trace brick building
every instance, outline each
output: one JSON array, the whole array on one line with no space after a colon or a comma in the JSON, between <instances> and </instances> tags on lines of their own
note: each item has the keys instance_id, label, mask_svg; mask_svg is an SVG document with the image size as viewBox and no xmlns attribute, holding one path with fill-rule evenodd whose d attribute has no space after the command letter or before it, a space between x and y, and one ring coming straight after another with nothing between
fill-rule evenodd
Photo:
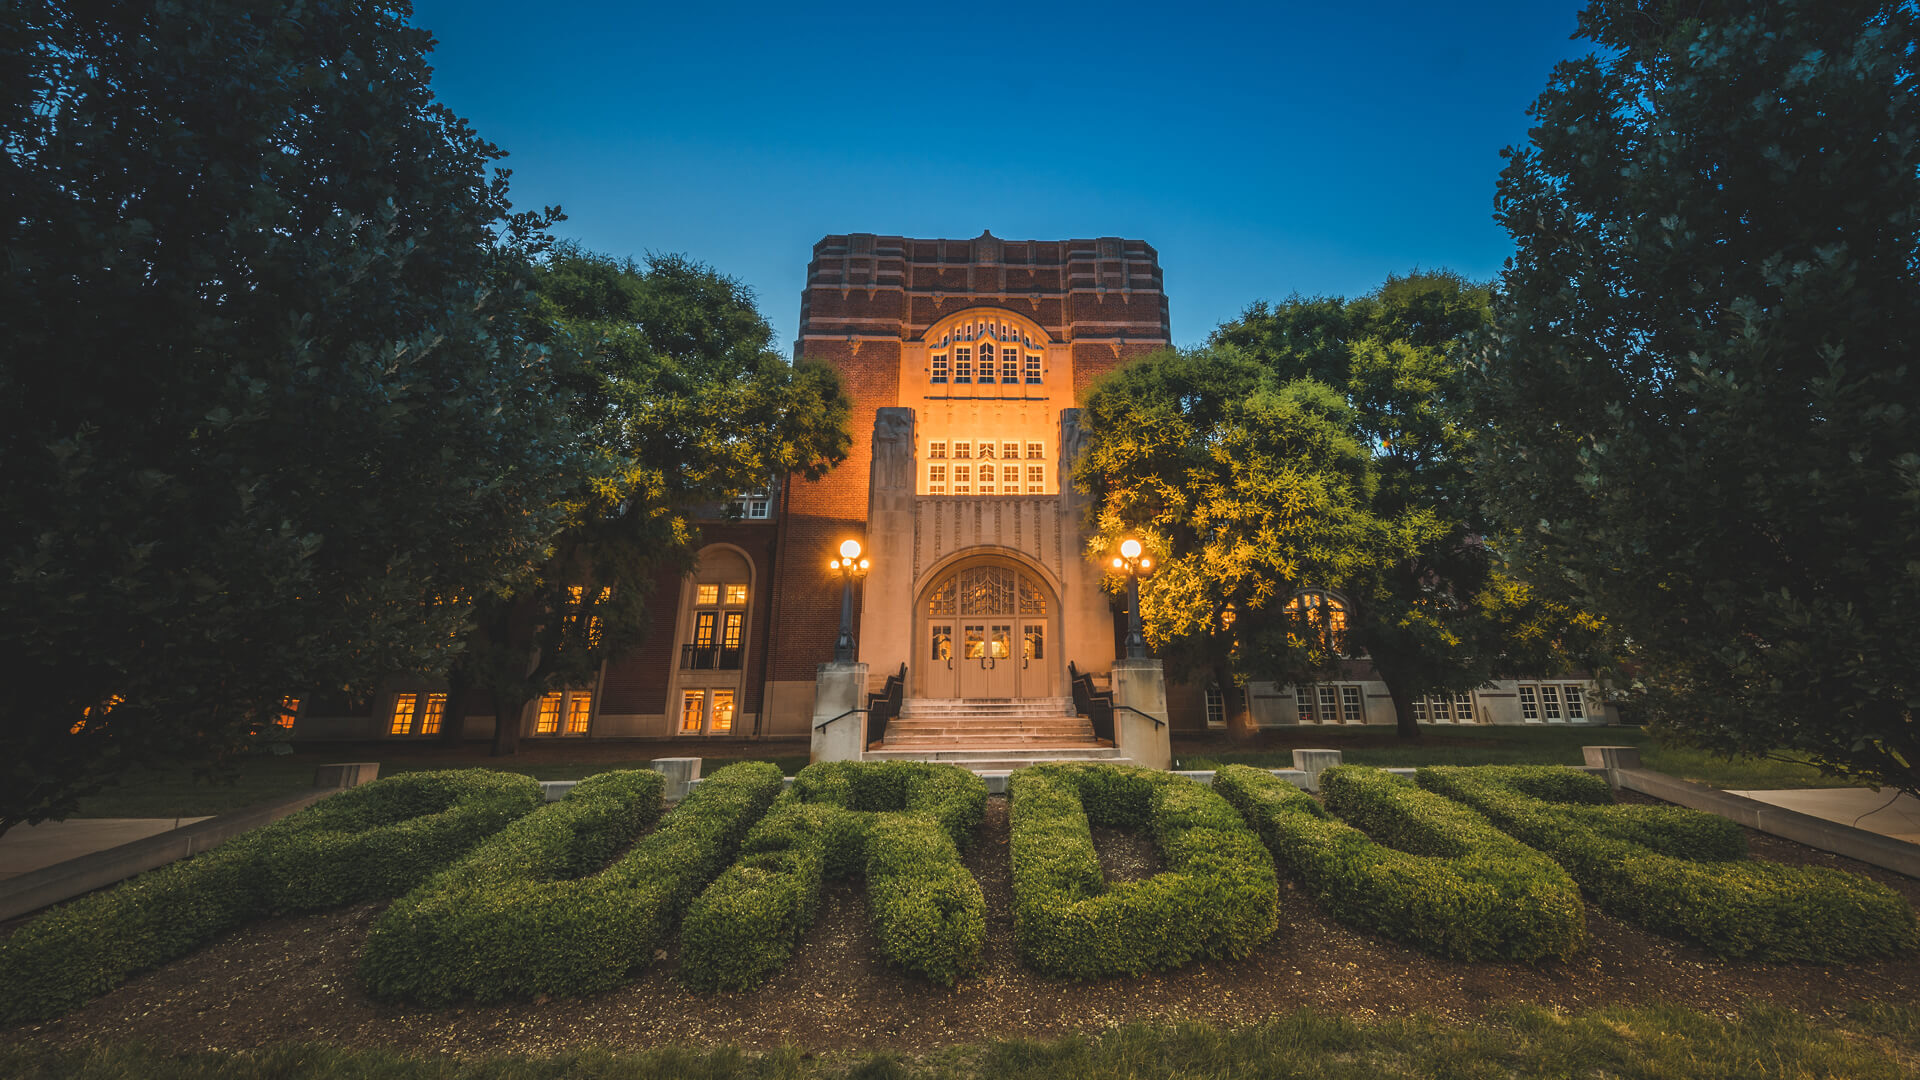
<instances>
[{"instance_id":1,"label":"brick building","mask_svg":"<svg viewBox=\"0 0 1920 1080\"><path fill-rule=\"evenodd\" d=\"M1068 705L1068 664L1102 684L1117 655L1118 613L1100 585L1103 567L1086 552L1084 496L1072 488L1069 471L1080 444L1076 398L1099 376L1171 342L1168 304L1156 250L1140 240L1011 241L984 234L967 241L858 234L828 236L815 245L802 298L797 356L837 367L852 397L853 448L847 461L817 483L798 479L738 499L733 513L705 523L699 570L685 581L663 581L654 595L673 610L643 647L606 665L597 684L531 704L522 722L528 736L805 738L811 729L817 666L831 659L840 616L841 579L827 564L844 539L859 539L872 566L854 597L857 654L876 680L906 668L906 697L922 702L990 700ZM1508 683L1418 705L1428 722L1593 722L1605 716L1584 681ZM1247 700L1256 724L1394 722L1385 688L1360 661L1331 681L1297 688L1253 683ZM377 695L362 717L302 718L303 738L423 734L446 697L429 684L398 684ZM1224 719L1217 691L1176 682L1168 686L1168 714L1175 730L1214 727ZM470 736L492 731L492 718L466 717Z\"/></svg>"}]
</instances>

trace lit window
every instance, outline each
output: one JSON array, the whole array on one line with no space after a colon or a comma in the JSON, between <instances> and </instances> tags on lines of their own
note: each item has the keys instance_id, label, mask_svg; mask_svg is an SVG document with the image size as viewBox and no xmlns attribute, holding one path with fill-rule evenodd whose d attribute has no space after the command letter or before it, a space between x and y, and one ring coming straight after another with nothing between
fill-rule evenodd
<instances>
[{"instance_id":1,"label":"lit window","mask_svg":"<svg viewBox=\"0 0 1920 1080\"><path fill-rule=\"evenodd\" d=\"M708 734L721 734L730 733L733 726L735 692L730 689L713 690L712 712Z\"/></svg>"},{"instance_id":2,"label":"lit window","mask_svg":"<svg viewBox=\"0 0 1920 1080\"><path fill-rule=\"evenodd\" d=\"M993 459L996 455L996 444L990 440L984 440L979 443L978 450L978 457L982 459Z\"/></svg>"},{"instance_id":3,"label":"lit window","mask_svg":"<svg viewBox=\"0 0 1920 1080\"><path fill-rule=\"evenodd\" d=\"M949 362L948 357L944 352L932 356L930 382L938 384L944 384L948 382L949 374Z\"/></svg>"},{"instance_id":4,"label":"lit window","mask_svg":"<svg viewBox=\"0 0 1920 1080\"><path fill-rule=\"evenodd\" d=\"M1535 687L1523 685L1517 688L1523 721L1538 722L1540 718Z\"/></svg>"},{"instance_id":5,"label":"lit window","mask_svg":"<svg viewBox=\"0 0 1920 1080\"><path fill-rule=\"evenodd\" d=\"M683 699L679 732L684 733L699 733L703 728L706 690L688 690L683 692Z\"/></svg>"},{"instance_id":6,"label":"lit window","mask_svg":"<svg viewBox=\"0 0 1920 1080\"><path fill-rule=\"evenodd\" d=\"M747 586L743 584L726 584L725 589L725 601L727 605L743 605L747 603Z\"/></svg>"},{"instance_id":7,"label":"lit window","mask_svg":"<svg viewBox=\"0 0 1920 1080\"><path fill-rule=\"evenodd\" d=\"M301 699L297 697L288 696L282 698L279 712L274 722L280 727L290 729L294 727L297 720Z\"/></svg>"},{"instance_id":8,"label":"lit window","mask_svg":"<svg viewBox=\"0 0 1920 1080\"><path fill-rule=\"evenodd\" d=\"M971 443L966 441L956 441L954 444L954 458L963 460L971 458Z\"/></svg>"},{"instance_id":9,"label":"lit window","mask_svg":"<svg viewBox=\"0 0 1920 1080\"><path fill-rule=\"evenodd\" d=\"M996 467L991 464L983 464L978 467L978 484L977 491L981 494L993 494L996 490Z\"/></svg>"},{"instance_id":10,"label":"lit window","mask_svg":"<svg viewBox=\"0 0 1920 1080\"><path fill-rule=\"evenodd\" d=\"M943 439L939 441L930 441L928 445L928 455L929 459L937 460L946 459L947 445Z\"/></svg>"},{"instance_id":11,"label":"lit window","mask_svg":"<svg viewBox=\"0 0 1920 1080\"><path fill-rule=\"evenodd\" d=\"M1030 491L1040 491L1044 490L1045 470L1043 465L1027 465L1027 479Z\"/></svg>"},{"instance_id":12,"label":"lit window","mask_svg":"<svg viewBox=\"0 0 1920 1080\"><path fill-rule=\"evenodd\" d=\"M1006 442L1002 444L1002 450L1001 457L1005 460L1019 460L1021 456L1021 447L1019 443L1015 442Z\"/></svg>"},{"instance_id":13,"label":"lit window","mask_svg":"<svg viewBox=\"0 0 1920 1080\"><path fill-rule=\"evenodd\" d=\"M710 611L696 612L694 640L696 647L706 648L713 646L717 622L717 613Z\"/></svg>"},{"instance_id":14,"label":"lit window","mask_svg":"<svg viewBox=\"0 0 1920 1080\"><path fill-rule=\"evenodd\" d=\"M1035 385L1042 383L1041 370L1041 357L1037 354L1030 353L1025 356L1025 383Z\"/></svg>"},{"instance_id":15,"label":"lit window","mask_svg":"<svg viewBox=\"0 0 1920 1080\"><path fill-rule=\"evenodd\" d=\"M540 698L536 719L535 732L542 735L557 734L559 730L564 698L563 692L553 691L545 694Z\"/></svg>"},{"instance_id":16,"label":"lit window","mask_svg":"<svg viewBox=\"0 0 1920 1080\"><path fill-rule=\"evenodd\" d=\"M566 719L566 730L568 734L587 734L592 710L592 697L590 693L577 692L567 696Z\"/></svg>"},{"instance_id":17,"label":"lit window","mask_svg":"<svg viewBox=\"0 0 1920 1080\"><path fill-rule=\"evenodd\" d=\"M964 347L956 347L953 352L954 358L954 376L953 381L957 384L966 384L972 382L972 365L970 348Z\"/></svg>"},{"instance_id":18,"label":"lit window","mask_svg":"<svg viewBox=\"0 0 1920 1080\"><path fill-rule=\"evenodd\" d=\"M947 468L945 464L934 464L929 466L929 493L934 494L943 494L946 488Z\"/></svg>"},{"instance_id":19,"label":"lit window","mask_svg":"<svg viewBox=\"0 0 1920 1080\"><path fill-rule=\"evenodd\" d=\"M412 725L417 706L416 696L412 694L403 694L396 697L390 718L389 735L408 735L412 733Z\"/></svg>"},{"instance_id":20,"label":"lit window","mask_svg":"<svg viewBox=\"0 0 1920 1080\"><path fill-rule=\"evenodd\" d=\"M718 603L719 593L719 584L698 584L696 588L696 603L702 605L713 605Z\"/></svg>"},{"instance_id":21,"label":"lit window","mask_svg":"<svg viewBox=\"0 0 1920 1080\"><path fill-rule=\"evenodd\" d=\"M966 494L971 492L971 471L969 465L955 465L954 470L953 494Z\"/></svg>"},{"instance_id":22,"label":"lit window","mask_svg":"<svg viewBox=\"0 0 1920 1080\"><path fill-rule=\"evenodd\" d=\"M991 384L995 382L995 353L994 346L990 344L981 344L980 349L979 370L977 382L983 384Z\"/></svg>"},{"instance_id":23,"label":"lit window","mask_svg":"<svg viewBox=\"0 0 1920 1080\"><path fill-rule=\"evenodd\" d=\"M1026 457L1030 460L1044 460L1044 445L1039 442L1028 442L1026 445Z\"/></svg>"},{"instance_id":24,"label":"lit window","mask_svg":"<svg viewBox=\"0 0 1920 1080\"><path fill-rule=\"evenodd\" d=\"M1001 373L1001 382L1008 384L1017 384L1020 380L1020 354L1017 348L1010 346L1002 350Z\"/></svg>"},{"instance_id":25,"label":"lit window","mask_svg":"<svg viewBox=\"0 0 1920 1080\"><path fill-rule=\"evenodd\" d=\"M439 735L448 700L448 694L443 692L431 692L426 695L425 708L421 715L420 734L427 735Z\"/></svg>"},{"instance_id":26,"label":"lit window","mask_svg":"<svg viewBox=\"0 0 1920 1080\"><path fill-rule=\"evenodd\" d=\"M1304 645L1317 639L1328 651L1338 654L1344 651L1347 623L1345 607L1341 601L1318 590L1307 590L1295 595L1284 607L1299 632L1289 636L1298 644Z\"/></svg>"},{"instance_id":27,"label":"lit window","mask_svg":"<svg viewBox=\"0 0 1920 1080\"><path fill-rule=\"evenodd\" d=\"M1216 687L1208 687L1205 691L1205 712L1206 722L1209 727L1225 727L1224 702L1224 696L1221 690Z\"/></svg>"}]
</instances>

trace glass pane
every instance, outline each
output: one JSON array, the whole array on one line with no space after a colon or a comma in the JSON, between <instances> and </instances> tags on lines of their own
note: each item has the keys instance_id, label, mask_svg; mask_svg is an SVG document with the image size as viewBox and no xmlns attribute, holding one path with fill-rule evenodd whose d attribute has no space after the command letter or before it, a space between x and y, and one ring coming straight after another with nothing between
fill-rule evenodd
<instances>
[{"instance_id":1,"label":"glass pane","mask_svg":"<svg viewBox=\"0 0 1920 1080\"><path fill-rule=\"evenodd\" d=\"M1557 686L1544 685L1539 688L1543 718L1549 721L1559 721L1561 717Z\"/></svg>"},{"instance_id":2,"label":"glass pane","mask_svg":"<svg viewBox=\"0 0 1920 1080\"><path fill-rule=\"evenodd\" d=\"M1432 698L1432 714L1435 722L1452 722L1451 704L1446 695L1437 695Z\"/></svg>"},{"instance_id":3,"label":"glass pane","mask_svg":"<svg viewBox=\"0 0 1920 1080\"><path fill-rule=\"evenodd\" d=\"M955 614L955 579L950 577L939 583L929 599L929 608L928 612L929 616L951 615Z\"/></svg>"},{"instance_id":4,"label":"glass pane","mask_svg":"<svg viewBox=\"0 0 1920 1080\"><path fill-rule=\"evenodd\" d=\"M1316 722L1316 715L1311 687L1306 685L1295 685L1294 690L1298 715L1301 722L1306 723Z\"/></svg>"},{"instance_id":5,"label":"glass pane","mask_svg":"<svg viewBox=\"0 0 1920 1080\"><path fill-rule=\"evenodd\" d=\"M406 735L411 733L411 727L416 708L416 695L406 694L396 698L390 722L390 735Z\"/></svg>"},{"instance_id":6,"label":"glass pane","mask_svg":"<svg viewBox=\"0 0 1920 1080\"><path fill-rule=\"evenodd\" d=\"M952 631L950 625L937 625L930 628L931 651L930 658L936 660L948 660L952 654Z\"/></svg>"},{"instance_id":7,"label":"glass pane","mask_svg":"<svg viewBox=\"0 0 1920 1080\"><path fill-rule=\"evenodd\" d=\"M697 613L694 640L695 646L710 647L714 642L717 613L709 612Z\"/></svg>"},{"instance_id":8,"label":"glass pane","mask_svg":"<svg viewBox=\"0 0 1920 1080\"><path fill-rule=\"evenodd\" d=\"M551 692L541 697L538 709L536 728L536 734L556 734L559 729L563 694L559 692Z\"/></svg>"},{"instance_id":9,"label":"glass pane","mask_svg":"<svg viewBox=\"0 0 1920 1080\"><path fill-rule=\"evenodd\" d=\"M722 643L725 648L736 649L740 646L741 642L744 613L740 612L728 612L726 616Z\"/></svg>"},{"instance_id":10,"label":"glass pane","mask_svg":"<svg viewBox=\"0 0 1920 1080\"><path fill-rule=\"evenodd\" d=\"M1578 686L1566 686L1565 692L1568 719L1585 719L1583 689Z\"/></svg>"},{"instance_id":11,"label":"glass pane","mask_svg":"<svg viewBox=\"0 0 1920 1080\"><path fill-rule=\"evenodd\" d=\"M984 626L978 625L971 625L963 627L964 641L964 658L971 660L983 659L986 655L986 648L984 636Z\"/></svg>"},{"instance_id":12,"label":"glass pane","mask_svg":"<svg viewBox=\"0 0 1920 1080\"><path fill-rule=\"evenodd\" d=\"M1022 574L1018 579L1018 592L1019 614L1040 616L1047 614L1045 599L1036 582Z\"/></svg>"},{"instance_id":13,"label":"glass pane","mask_svg":"<svg viewBox=\"0 0 1920 1080\"><path fill-rule=\"evenodd\" d=\"M1359 723L1363 721L1361 696L1359 688L1355 686L1342 686L1341 694L1344 723Z\"/></svg>"},{"instance_id":14,"label":"glass pane","mask_svg":"<svg viewBox=\"0 0 1920 1080\"><path fill-rule=\"evenodd\" d=\"M725 589L725 602L729 605L744 605L747 601L747 586L743 584L726 584Z\"/></svg>"},{"instance_id":15,"label":"glass pane","mask_svg":"<svg viewBox=\"0 0 1920 1080\"><path fill-rule=\"evenodd\" d=\"M718 584L701 584L696 586L696 604L703 605L718 604L719 590Z\"/></svg>"},{"instance_id":16,"label":"glass pane","mask_svg":"<svg viewBox=\"0 0 1920 1080\"><path fill-rule=\"evenodd\" d=\"M705 690L684 691L682 715L680 726L680 732L699 732L702 726L705 698Z\"/></svg>"},{"instance_id":17,"label":"glass pane","mask_svg":"<svg viewBox=\"0 0 1920 1080\"><path fill-rule=\"evenodd\" d=\"M1525 685L1517 687L1523 720L1537 721L1539 716L1534 687Z\"/></svg>"},{"instance_id":18,"label":"glass pane","mask_svg":"<svg viewBox=\"0 0 1920 1080\"><path fill-rule=\"evenodd\" d=\"M996 659L1006 659L1011 657L1010 639L1011 635L1011 627L1007 625L994 625L991 632L991 658Z\"/></svg>"},{"instance_id":19,"label":"glass pane","mask_svg":"<svg viewBox=\"0 0 1920 1080\"><path fill-rule=\"evenodd\" d=\"M592 698L590 693L581 692L570 695L567 702L567 718L566 729L569 734L583 734L587 733L592 706Z\"/></svg>"},{"instance_id":20,"label":"glass pane","mask_svg":"<svg viewBox=\"0 0 1920 1080\"><path fill-rule=\"evenodd\" d=\"M1415 722L1428 722L1427 702L1425 698L1415 698L1410 705Z\"/></svg>"},{"instance_id":21,"label":"glass pane","mask_svg":"<svg viewBox=\"0 0 1920 1080\"><path fill-rule=\"evenodd\" d=\"M731 731L734 717L734 703L735 691L727 689L713 691L712 719L709 733L726 733Z\"/></svg>"},{"instance_id":22,"label":"glass pane","mask_svg":"<svg viewBox=\"0 0 1920 1080\"><path fill-rule=\"evenodd\" d=\"M421 734L439 734L449 694L437 692L427 694L426 708L421 725Z\"/></svg>"},{"instance_id":23,"label":"glass pane","mask_svg":"<svg viewBox=\"0 0 1920 1080\"><path fill-rule=\"evenodd\" d=\"M1044 625L1027 624L1023 630L1023 657L1028 660L1044 659Z\"/></svg>"},{"instance_id":24,"label":"glass pane","mask_svg":"<svg viewBox=\"0 0 1920 1080\"><path fill-rule=\"evenodd\" d=\"M1014 572L1001 567L983 566L961 571L958 587L962 614L979 615L1015 614L1014 599Z\"/></svg>"}]
</instances>

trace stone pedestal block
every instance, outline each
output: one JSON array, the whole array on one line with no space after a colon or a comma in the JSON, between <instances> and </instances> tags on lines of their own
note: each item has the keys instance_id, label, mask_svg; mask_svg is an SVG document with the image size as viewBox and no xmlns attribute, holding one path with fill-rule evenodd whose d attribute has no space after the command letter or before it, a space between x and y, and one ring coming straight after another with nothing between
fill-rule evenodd
<instances>
[{"instance_id":1,"label":"stone pedestal block","mask_svg":"<svg viewBox=\"0 0 1920 1080\"><path fill-rule=\"evenodd\" d=\"M1167 713L1165 680L1162 662L1157 659L1119 659L1112 666L1112 686L1116 743L1122 754L1140 767L1165 770L1172 768L1171 731Z\"/></svg>"},{"instance_id":2,"label":"stone pedestal block","mask_svg":"<svg viewBox=\"0 0 1920 1080\"><path fill-rule=\"evenodd\" d=\"M1622 769L1642 769L1640 748L1628 746L1583 746L1582 750L1585 766L1606 769L1609 785L1616 787L1620 786L1616 771Z\"/></svg>"},{"instance_id":3,"label":"stone pedestal block","mask_svg":"<svg viewBox=\"0 0 1920 1080\"><path fill-rule=\"evenodd\" d=\"M649 768L666 776L663 798L669 801L677 801L684 798L688 792L690 782L700 778L702 759L698 757L671 757L650 760Z\"/></svg>"},{"instance_id":4,"label":"stone pedestal block","mask_svg":"<svg viewBox=\"0 0 1920 1080\"><path fill-rule=\"evenodd\" d=\"M376 761L353 763L328 763L315 766L314 788L349 788L373 781L378 777L379 765Z\"/></svg>"},{"instance_id":5,"label":"stone pedestal block","mask_svg":"<svg viewBox=\"0 0 1920 1080\"><path fill-rule=\"evenodd\" d=\"M865 713L852 711L864 708L867 689L867 663L832 662L818 665L809 761L856 761L861 759L864 748L866 720Z\"/></svg>"},{"instance_id":6,"label":"stone pedestal block","mask_svg":"<svg viewBox=\"0 0 1920 1080\"><path fill-rule=\"evenodd\" d=\"M1294 769L1304 773L1306 778L1305 790L1316 793L1320 791L1320 774L1328 769L1342 764L1343 756L1341 750L1325 749L1293 749L1292 754Z\"/></svg>"}]
</instances>

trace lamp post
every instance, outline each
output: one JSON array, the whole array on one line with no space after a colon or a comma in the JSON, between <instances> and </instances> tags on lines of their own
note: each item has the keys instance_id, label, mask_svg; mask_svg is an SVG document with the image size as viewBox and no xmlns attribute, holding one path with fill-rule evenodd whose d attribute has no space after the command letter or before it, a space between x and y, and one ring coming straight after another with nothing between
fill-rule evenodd
<instances>
[{"instance_id":1,"label":"lamp post","mask_svg":"<svg viewBox=\"0 0 1920 1080\"><path fill-rule=\"evenodd\" d=\"M1127 659L1144 659L1148 654L1142 631L1139 607L1138 580L1140 573L1151 568L1151 560L1144 556L1142 544L1136 539L1130 537L1123 540L1119 547L1120 554L1112 560L1113 568L1126 573L1128 590L1128 630L1126 638Z\"/></svg>"},{"instance_id":2,"label":"lamp post","mask_svg":"<svg viewBox=\"0 0 1920 1080\"><path fill-rule=\"evenodd\" d=\"M855 660L855 645L852 630L852 589L855 578L864 576L870 565L869 560L861 557L862 547L859 541L850 538L842 542L839 548L840 558L830 560L829 568L840 572L843 577L843 592L840 629L835 648L835 662L850 663Z\"/></svg>"}]
</instances>

